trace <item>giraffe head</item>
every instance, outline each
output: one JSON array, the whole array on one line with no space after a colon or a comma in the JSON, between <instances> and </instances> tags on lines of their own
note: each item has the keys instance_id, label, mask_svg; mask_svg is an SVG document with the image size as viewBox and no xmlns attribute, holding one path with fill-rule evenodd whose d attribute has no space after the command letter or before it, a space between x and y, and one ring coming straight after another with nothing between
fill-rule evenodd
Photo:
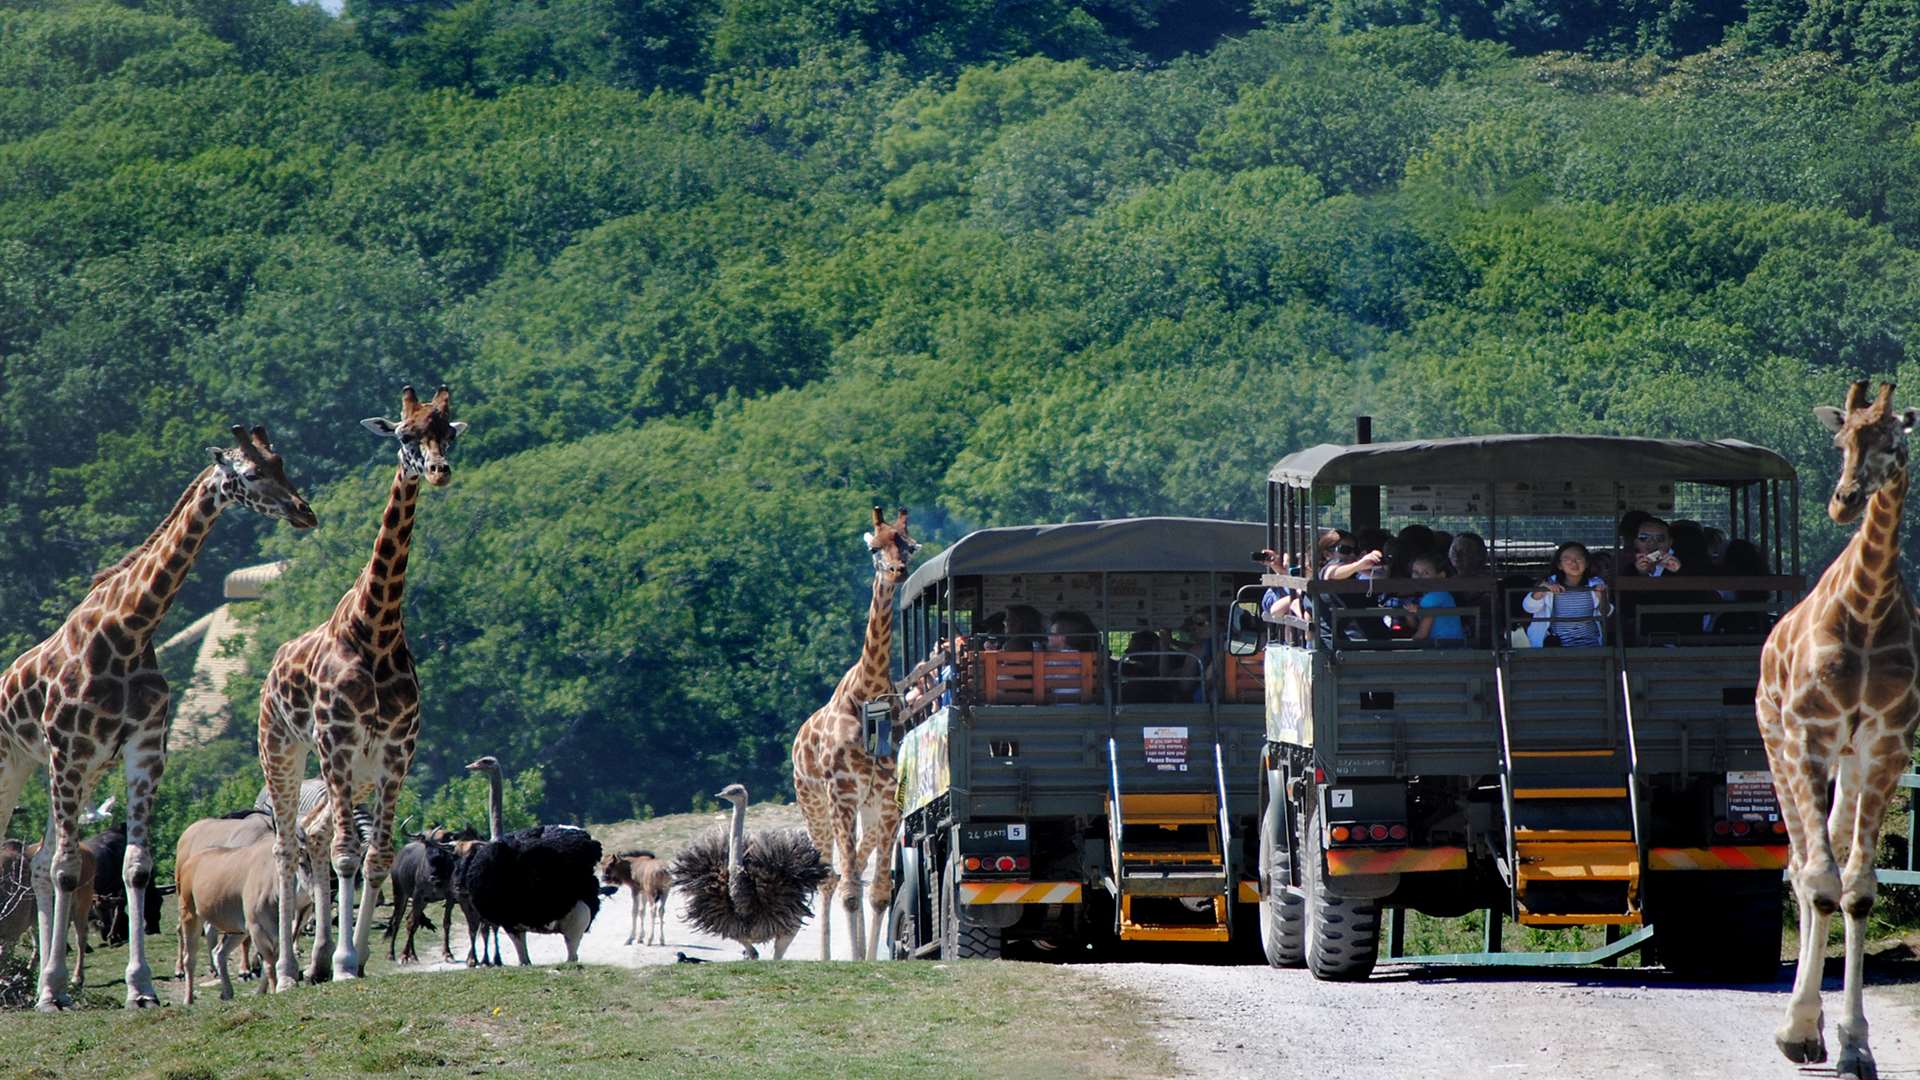
<instances>
[{"instance_id":1,"label":"giraffe head","mask_svg":"<svg viewBox=\"0 0 1920 1080\"><path fill-rule=\"evenodd\" d=\"M715 793L715 797L726 801L738 806L745 805L748 800L748 791L742 784L734 783Z\"/></svg>"},{"instance_id":2,"label":"giraffe head","mask_svg":"<svg viewBox=\"0 0 1920 1080\"><path fill-rule=\"evenodd\" d=\"M250 431L236 424L231 429L236 445L230 448L208 447L214 462L217 488L224 497L269 517L285 520L296 528L310 528L317 524L316 514L286 474L282 460L272 446L266 428L256 425Z\"/></svg>"},{"instance_id":3,"label":"giraffe head","mask_svg":"<svg viewBox=\"0 0 1920 1080\"><path fill-rule=\"evenodd\" d=\"M885 521L881 507L874 506L872 531L864 536L873 559L876 574L885 576L889 582L896 585L905 578L909 562L920 545L910 537L907 530L908 514L906 509L900 508L893 523Z\"/></svg>"},{"instance_id":4,"label":"giraffe head","mask_svg":"<svg viewBox=\"0 0 1920 1080\"><path fill-rule=\"evenodd\" d=\"M377 436L398 439L400 466L409 479L417 480L423 477L434 487L443 487L451 480L451 469L447 456L457 439L467 428L467 422L450 420L450 391L446 385L440 386L431 400L423 405L410 385L403 388L401 419L397 422L381 417L373 417L362 420L363 426Z\"/></svg>"},{"instance_id":5,"label":"giraffe head","mask_svg":"<svg viewBox=\"0 0 1920 1080\"><path fill-rule=\"evenodd\" d=\"M1895 410L1892 405L1894 383L1883 383L1879 396L1869 403L1867 395L1868 382L1861 380L1851 384L1845 409L1823 406L1814 409L1816 417L1834 433L1834 445L1845 454L1841 473L1827 509L1835 523L1846 524L1854 520L1874 493L1897 478L1904 480L1908 461L1907 435L1920 417L1920 409Z\"/></svg>"}]
</instances>

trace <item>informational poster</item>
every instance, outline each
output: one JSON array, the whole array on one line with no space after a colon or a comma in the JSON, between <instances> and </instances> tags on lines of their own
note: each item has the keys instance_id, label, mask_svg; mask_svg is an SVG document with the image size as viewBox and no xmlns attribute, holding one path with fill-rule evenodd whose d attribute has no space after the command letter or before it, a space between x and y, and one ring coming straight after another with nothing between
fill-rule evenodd
<instances>
[{"instance_id":1,"label":"informational poster","mask_svg":"<svg viewBox=\"0 0 1920 1080\"><path fill-rule=\"evenodd\" d=\"M1726 801L1728 820L1756 823L1770 823L1779 819L1780 813L1770 772L1764 771L1729 771L1727 775Z\"/></svg>"},{"instance_id":2,"label":"informational poster","mask_svg":"<svg viewBox=\"0 0 1920 1080\"><path fill-rule=\"evenodd\" d=\"M1455 519L1485 517L1496 510L1501 516L1612 517L1634 508L1660 515L1671 515L1675 506L1674 486L1671 482L1652 481L1618 484L1609 480L1544 480L1500 483L1496 491L1485 484L1410 484L1389 486L1385 499L1388 514L1395 517Z\"/></svg>"},{"instance_id":3,"label":"informational poster","mask_svg":"<svg viewBox=\"0 0 1920 1080\"><path fill-rule=\"evenodd\" d=\"M1146 762L1159 771L1188 772L1188 728L1184 726L1144 726L1143 731Z\"/></svg>"}]
</instances>

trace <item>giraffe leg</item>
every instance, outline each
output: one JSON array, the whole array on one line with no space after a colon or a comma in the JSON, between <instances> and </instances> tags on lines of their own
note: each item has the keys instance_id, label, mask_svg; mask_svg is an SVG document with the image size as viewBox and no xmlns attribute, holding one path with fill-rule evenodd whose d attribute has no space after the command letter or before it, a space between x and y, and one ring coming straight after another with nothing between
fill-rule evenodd
<instances>
[{"instance_id":1,"label":"giraffe leg","mask_svg":"<svg viewBox=\"0 0 1920 1080\"><path fill-rule=\"evenodd\" d=\"M37 1008L42 1011L55 1011L72 1006L66 957L74 893L79 883L80 862L78 821L85 795L91 790L90 776L72 756L56 748L49 755L51 813L41 848L34 859L33 870L38 912L40 954L42 963Z\"/></svg>"},{"instance_id":2,"label":"giraffe leg","mask_svg":"<svg viewBox=\"0 0 1920 1080\"><path fill-rule=\"evenodd\" d=\"M352 811L353 791L346 777L346 762L343 753L332 770L323 770L329 791L333 822L332 866L337 879L338 935L332 956L332 965L335 976L342 980L358 978L360 974L360 959L355 950L354 895L363 856L360 850Z\"/></svg>"},{"instance_id":3,"label":"giraffe leg","mask_svg":"<svg viewBox=\"0 0 1920 1080\"><path fill-rule=\"evenodd\" d=\"M833 806L829 783L803 778L796 769L795 782L796 797L811 841L829 865L829 874L820 886L816 909L820 927L821 943L820 960L831 960L831 915L830 902L838 883L838 877L832 871L834 852ZM775 941L775 958L781 958L792 941L792 934Z\"/></svg>"},{"instance_id":4,"label":"giraffe leg","mask_svg":"<svg viewBox=\"0 0 1920 1080\"><path fill-rule=\"evenodd\" d=\"M1793 718L1774 700L1762 694L1757 701L1757 715L1790 839L1790 879L1799 912L1799 949L1795 980L1783 1024L1775 1030L1775 1043L1785 1057L1796 1063L1818 1063L1826 1060L1820 992L1828 927L1834 904L1821 905L1817 888L1820 876L1815 869L1823 858L1833 878L1833 896L1838 892L1827 831L1826 811L1828 768L1835 747L1818 738L1822 731L1801 725L1795 732L1787 729Z\"/></svg>"},{"instance_id":5,"label":"giraffe leg","mask_svg":"<svg viewBox=\"0 0 1920 1080\"><path fill-rule=\"evenodd\" d=\"M364 857L360 917L355 928L355 951L362 964L354 973L356 977L364 976L364 958L368 955L373 910L379 893L390 875L394 856L391 840L394 813L398 794L407 769L410 752L409 747L405 754L391 751L387 763L391 768L397 760L397 771L391 770L374 788L373 822Z\"/></svg>"},{"instance_id":6,"label":"giraffe leg","mask_svg":"<svg viewBox=\"0 0 1920 1080\"><path fill-rule=\"evenodd\" d=\"M1878 890L1873 864L1886 811L1897 792L1899 778L1909 762L1910 735L1905 725L1899 730L1883 730L1855 756L1856 765L1842 774L1842 787L1854 780L1851 802L1857 813L1850 825L1851 850L1842 874L1841 908L1846 922L1846 949L1843 1002L1835 1031L1841 1044L1837 1070L1840 1077L1871 1078L1878 1073L1868 1041L1869 1028L1863 1008L1863 960L1868 921ZM1867 732L1856 737L1865 743Z\"/></svg>"},{"instance_id":7,"label":"giraffe leg","mask_svg":"<svg viewBox=\"0 0 1920 1080\"><path fill-rule=\"evenodd\" d=\"M157 1007L160 1003L146 955L145 891L154 887L150 829L155 798L165 767L166 709L168 695L165 683L155 671L151 680L157 687L135 692L135 707L146 706L148 718L123 749L123 770L128 790L127 840L122 869L126 892L129 952L125 975L127 1008Z\"/></svg>"},{"instance_id":8,"label":"giraffe leg","mask_svg":"<svg viewBox=\"0 0 1920 1080\"><path fill-rule=\"evenodd\" d=\"M263 691L259 754L274 815L275 833L274 853L278 874L277 931L272 963L263 958L263 979L273 979L279 992L291 989L300 982L296 944L299 884L302 862L311 867L301 837L298 816L298 789L308 753L303 743L279 737L280 724L273 722L272 682Z\"/></svg>"},{"instance_id":9,"label":"giraffe leg","mask_svg":"<svg viewBox=\"0 0 1920 1080\"><path fill-rule=\"evenodd\" d=\"M854 961L864 960L865 937L861 908L861 879L862 867L858 859L858 819L856 794L841 802L837 792L833 811L834 835L838 862L840 866L839 899L847 918L850 942ZM823 918L830 915L830 911L823 911Z\"/></svg>"},{"instance_id":10,"label":"giraffe leg","mask_svg":"<svg viewBox=\"0 0 1920 1080\"><path fill-rule=\"evenodd\" d=\"M893 890L891 856L899 828L899 808L890 790L878 792L877 806L870 802L862 811L860 852L857 865L865 869L871 857L872 877L868 885L868 912L870 920L867 930L865 955L870 958L877 957L878 938L884 922L884 914L891 901Z\"/></svg>"}]
</instances>

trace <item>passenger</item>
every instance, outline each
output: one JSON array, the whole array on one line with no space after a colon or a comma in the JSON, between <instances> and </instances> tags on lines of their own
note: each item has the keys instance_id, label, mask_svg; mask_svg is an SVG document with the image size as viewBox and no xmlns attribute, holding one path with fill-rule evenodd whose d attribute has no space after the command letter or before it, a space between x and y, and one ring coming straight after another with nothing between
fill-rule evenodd
<instances>
[{"instance_id":1,"label":"passenger","mask_svg":"<svg viewBox=\"0 0 1920 1080\"><path fill-rule=\"evenodd\" d=\"M1046 654L1037 659L1046 687L1045 696L1060 704L1079 703L1091 697L1082 683L1065 681L1058 676L1070 666L1075 672L1086 670L1078 659L1067 660L1067 654L1095 653L1099 651L1097 629L1088 616L1078 611L1064 610L1055 614L1048 626Z\"/></svg>"},{"instance_id":2,"label":"passenger","mask_svg":"<svg viewBox=\"0 0 1920 1080\"><path fill-rule=\"evenodd\" d=\"M1716 569L1723 567L1725 562L1728 539L1724 531L1716 527L1706 527L1705 532L1709 558Z\"/></svg>"},{"instance_id":3,"label":"passenger","mask_svg":"<svg viewBox=\"0 0 1920 1080\"><path fill-rule=\"evenodd\" d=\"M1729 576L1742 577L1763 577L1770 572L1764 555L1757 546L1747 540L1737 539L1727 542L1721 572ZM1737 611L1708 614L1703 621L1703 627L1711 632L1725 634L1760 635L1768 631L1771 621L1767 611ZM1770 596L1766 589L1754 590L1716 590L1717 596L1723 601L1743 603L1762 603Z\"/></svg>"},{"instance_id":4,"label":"passenger","mask_svg":"<svg viewBox=\"0 0 1920 1080\"><path fill-rule=\"evenodd\" d=\"M1484 539L1475 532L1463 532L1453 537L1446 550L1452 577L1468 579L1485 579L1493 577ZM1461 605L1475 607L1481 612L1472 629L1472 638L1484 647L1492 612L1492 596L1488 592L1477 590L1456 590L1456 594Z\"/></svg>"},{"instance_id":5,"label":"passenger","mask_svg":"<svg viewBox=\"0 0 1920 1080\"><path fill-rule=\"evenodd\" d=\"M1450 576L1460 576L1456 567L1452 564L1450 552L1454 536L1451 532L1444 530L1434 530L1431 551L1442 559Z\"/></svg>"},{"instance_id":6,"label":"passenger","mask_svg":"<svg viewBox=\"0 0 1920 1080\"><path fill-rule=\"evenodd\" d=\"M1379 530L1370 530L1362 535L1375 543L1370 545L1347 539L1345 533L1334 533L1338 540L1330 545L1326 533L1321 538L1321 554L1325 560L1316 572L1316 577L1329 581L1370 580L1379 575L1385 562L1383 547L1388 541L1385 533ZM1344 620L1343 636L1357 640L1378 639L1386 637L1385 628L1376 620ZM1378 599L1369 595L1341 593L1335 606L1350 608L1377 606Z\"/></svg>"},{"instance_id":7,"label":"passenger","mask_svg":"<svg viewBox=\"0 0 1920 1080\"><path fill-rule=\"evenodd\" d=\"M1622 571L1630 575L1657 577L1680 572L1684 566L1672 551L1672 539L1667 522L1647 514L1639 523L1632 534L1626 538L1631 544L1632 559Z\"/></svg>"},{"instance_id":8,"label":"passenger","mask_svg":"<svg viewBox=\"0 0 1920 1080\"><path fill-rule=\"evenodd\" d=\"M1416 523L1404 526L1396 536L1373 545L1390 553L1388 577L1399 578L1411 577L1411 561L1416 557L1445 549L1436 547L1434 531L1425 525ZM1364 548L1374 537L1366 536L1361 539Z\"/></svg>"},{"instance_id":9,"label":"passenger","mask_svg":"<svg viewBox=\"0 0 1920 1080\"><path fill-rule=\"evenodd\" d=\"M1450 591L1431 591L1416 596L1408 607L1417 620L1411 640L1442 648L1456 648L1466 645L1463 621L1460 615L1428 615L1421 612L1460 606ZM1436 580L1448 577L1440 557L1429 552L1414 557L1409 564L1409 575L1420 580Z\"/></svg>"},{"instance_id":10,"label":"passenger","mask_svg":"<svg viewBox=\"0 0 1920 1080\"><path fill-rule=\"evenodd\" d=\"M1300 608L1298 594L1292 590L1276 586L1267 588L1263 593L1260 606L1262 617L1268 622L1278 622L1287 617L1304 617L1296 615ZM1300 568L1289 563L1284 553L1271 549L1262 549L1258 558L1269 575L1299 576Z\"/></svg>"},{"instance_id":11,"label":"passenger","mask_svg":"<svg viewBox=\"0 0 1920 1080\"><path fill-rule=\"evenodd\" d=\"M1163 703L1173 700L1172 685L1164 679L1167 656L1161 655L1170 650L1170 642L1163 641L1164 630L1160 635L1146 629L1130 633L1124 655L1116 666L1122 703Z\"/></svg>"},{"instance_id":12,"label":"passenger","mask_svg":"<svg viewBox=\"0 0 1920 1080\"><path fill-rule=\"evenodd\" d=\"M1631 576L1639 572L1633 562L1638 551L1636 538L1643 523L1653 518L1653 514L1640 510L1631 510L1623 514L1616 528L1615 549L1617 553L1616 576Z\"/></svg>"},{"instance_id":13,"label":"passenger","mask_svg":"<svg viewBox=\"0 0 1920 1080\"><path fill-rule=\"evenodd\" d=\"M1172 636L1174 649L1188 653L1188 657L1173 657L1173 673L1183 676L1181 698L1203 705L1206 700L1206 689L1211 683L1215 659L1221 651L1220 637L1210 609L1200 609L1192 614Z\"/></svg>"},{"instance_id":14,"label":"passenger","mask_svg":"<svg viewBox=\"0 0 1920 1080\"><path fill-rule=\"evenodd\" d=\"M1007 637L1002 649L1012 652L1026 652L1039 651L1045 647L1043 616L1036 608L1023 604L1014 604L1006 609L1005 622Z\"/></svg>"},{"instance_id":15,"label":"passenger","mask_svg":"<svg viewBox=\"0 0 1920 1080\"><path fill-rule=\"evenodd\" d=\"M974 640L978 642L981 651L998 651L1002 648L1006 625L1006 614L1003 610L983 618L977 625Z\"/></svg>"},{"instance_id":16,"label":"passenger","mask_svg":"<svg viewBox=\"0 0 1920 1080\"><path fill-rule=\"evenodd\" d=\"M1592 571L1588 550L1583 544L1569 541L1556 548L1554 563L1556 567L1523 602L1524 608L1535 616L1528 628L1529 641L1535 647L1554 645L1573 647L1597 646L1603 643L1603 620L1611 611L1605 580Z\"/></svg>"}]
</instances>

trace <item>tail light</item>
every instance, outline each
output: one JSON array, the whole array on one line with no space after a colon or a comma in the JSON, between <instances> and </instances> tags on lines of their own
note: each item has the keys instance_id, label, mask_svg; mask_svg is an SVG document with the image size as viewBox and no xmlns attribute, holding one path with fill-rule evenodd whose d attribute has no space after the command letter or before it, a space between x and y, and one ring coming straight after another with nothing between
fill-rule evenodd
<instances>
[{"instance_id":1,"label":"tail light","mask_svg":"<svg viewBox=\"0 0 1920 1080\"><path fill-rule=\"evenodd\" d=\"M1787 831L1784 821L1775 821L1772 825L1772 832L1776 835L1785 835Z\"/></svg>"},{"instance_id":2,"label":"tail light","mask_svg":"<svg viewBox=\"0 0 1920 1080\"><path fill-rule=\"evenodd\" d=\"M1015 860L1012 856L1002 855L997 858L995 862L994 867L997 871L1004 872L1012 871L1016 866Z\"/></svg>"},{"instance_id":3,"label":"tail light","mask_svg":"<svg viewBox=\"0 0 1920 1080\"><path fill-rule=\"evenodd\" d=\"M1331 830L1331 837L1336 842L1347 842L1351 836L1351 830L1345 825L1334 826Z\"/></svg>"},{"instance_id":4,"label":"tail light","mask_svg":"<svg viewBox=\"0 0 1920 1080\"><path fill-rule=\"evenodd\" d=\"M1021 871L1027 871L1030 867L1030 859L1026 856L1016 856L1014 859L1014 869Z\"/></svg>"},{"instance_id":5,"label":"tail light","mask_svg":"<svg viewBox=\"0 0 1920 1080\"><path fill-rule=\"evenodd\" d=\"M1731 830L1731 826L1727 821L1719 820L1714 823L1713 831L1716 836L1726 836L1730 834Z\"/></svg>"},{"instance_id":6,"label":"tail light","mask_svg":"<svg viewBox=\"0 0 1920 1080\"><path fill-rule=\"evenodd\" d=\"M969 871L976 871L980 870L982 865L981 860L978 856L967 856L964 861L964 868Z\"/></svg>"},{"instance_id":7,"label":"tail light","mask_svg":"<svg viewBox=\"0 0 1920 1080\"><path fill-rule=\"evenodd\" d=\"M1389 838L1395 841L1405 841L1409 835L1409 829L1403 824L1394 824L1388 830L1388 834Z\"/></svg>"},{"instance_id":8,"label":"tail light","mask_svg":"<svg viewBox=\"0 0 1920 1080\"><path fill-rule=\"evenodd\" d=\"M1751 831L1751 826L1746 820L1732 823L1732 833L1737 837L1743 837L1748 835Z\"/></svg>"}]
</instances>

